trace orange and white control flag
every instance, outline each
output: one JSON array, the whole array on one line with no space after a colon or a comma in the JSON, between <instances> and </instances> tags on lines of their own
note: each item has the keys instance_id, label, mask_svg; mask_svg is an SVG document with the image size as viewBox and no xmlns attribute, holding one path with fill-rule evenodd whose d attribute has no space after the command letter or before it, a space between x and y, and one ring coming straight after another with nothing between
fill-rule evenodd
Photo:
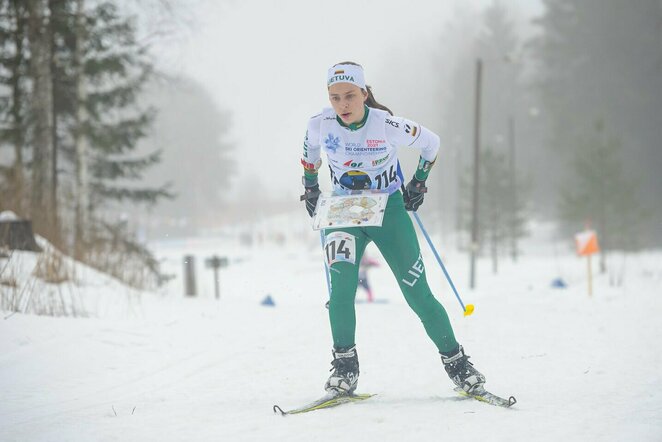
<instances>
[{"instance_id":1,"label":"orange and white control flag","mask_svg":"<svg viewBox=\"0 0 662 442\"><path fill-rule=\"evenodd\" d=\"M596 253L600 251L596 232L592 230L586 230L575 235L576 250L579 256L589 256Z\"/></svg>"}]
</instances>

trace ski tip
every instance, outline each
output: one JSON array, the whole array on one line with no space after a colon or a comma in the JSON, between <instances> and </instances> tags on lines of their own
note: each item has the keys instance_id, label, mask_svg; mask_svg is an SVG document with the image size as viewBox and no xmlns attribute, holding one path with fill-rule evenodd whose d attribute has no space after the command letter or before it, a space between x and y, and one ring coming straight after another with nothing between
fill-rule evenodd
<instances>
[{"instance_id":1,"label":"ski tip","mask_svg":"<svg viewBox=\"0 0 662 442\"><path fill-rule=\"evenodd\" d=\"M487 403L493 405L505 408L509 408L516 404L517 402L516 398L513 396L508 397L508 399L503 398L495 395L487 390L483 390L471 393L466 392L460 387L455 387L454 390L461 396L469 398L473 398L479 401Z\"/></svg>"},{"instance_id":2,"label":"ski tip","mask_svg":"<svg viewBox=\"0 0 662 442\"><path fill-rule=\"evenodd\" d=\"M281 416L285 416L286 414L279 405L274 405L273 408L273 412L276 414L280 414Z\"/></svg>"},{"instance_id":3,"label":"ski tip","mask_svg":"<svg viewBox=\"0 0 662 442\"><path fill-rule=\"evenodd\" d=\"M352 393L349 397L357 400L361 400L368 399L374 396L376 396L376 394L366 393Z\"/></svg>"}]
</instances>

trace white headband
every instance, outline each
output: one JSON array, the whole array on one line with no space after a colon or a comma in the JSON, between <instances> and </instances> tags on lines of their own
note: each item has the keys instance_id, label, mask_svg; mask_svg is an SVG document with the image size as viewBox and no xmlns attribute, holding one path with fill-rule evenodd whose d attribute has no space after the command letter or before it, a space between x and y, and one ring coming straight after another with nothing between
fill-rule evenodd
<instances>
[{"instance_id":1,"label":"white headband","mask_svg":"<svg viewBox=\"0 0 662 442\"><path fill-rule=\"evenodd\" d=\"M359 66L347 64L340 64L329 68L327 75L327 87L328 87L336 83L351 83L365 90L366 88L363 68Z\"/></svg>"}]
</instances>

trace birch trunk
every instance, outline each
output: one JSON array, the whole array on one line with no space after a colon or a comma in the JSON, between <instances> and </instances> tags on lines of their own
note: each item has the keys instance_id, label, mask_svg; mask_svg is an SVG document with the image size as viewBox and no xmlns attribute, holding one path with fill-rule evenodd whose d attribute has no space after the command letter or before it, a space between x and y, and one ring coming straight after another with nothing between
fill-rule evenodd
<instances>
[{"instance_id":1,"label":"birch trunk","mask_svg":"<svg viewBox=\"0 0 662 442\"><path fill-rule=\"evenodd\" d=\"M84 0L77 0L76 9L76 38L74 58L74 64L76 71L76 116L75 149L76 156L75 167L76 196L75 209L75 250L77 257L80 257L84 250L88 220L89 198L88 164L87 160L88 152L88 141L85 130L88 117L86 108L87 94L84 70L84 53L85 31Z\"/></svg>"},{"instance_id":2,"label":"birch trunk","mask_svg":"<svg viewBox=\"0 0 662 442\"><path fill-rule=\"evenodd\" d=\"M34 128L33 143L31 205L31 216L36 230L42 232L48 225L52 208L49 189L51 171L50 166L53 147L53 129L51 61L51 46L48 20L46 16L47 6L46 0L27 0L28 14L28 38L31 56L30 61L30 74L32 78L31 114Z\"/></svg>"},{"instance_id":3,"label":"birch trunk","mask_svg":"<svg viewBox=\"0 0 662 442\"><path fill-rule=\"evenodd\" d=\"M57 197L58 193L58 156L59 150L57 132L57 115L55 94L56 60L56 51L52 25L49 25L50 60L51 72L51 91L52 123L51 127L52 137L51 162L51 171L50 178L51 184L49 197L50 199L49 221L51 228L55 230L57 237L51 237L51 241L56 241L57 245L61 245L58 211L59 213L58 201ZM49 17L54 17L57 4L60 0L48 0Z\"/></svg>"},{"instance_id":4,"label":"birch trunk","mask_svg":"<svg viewBox=\"0 0 662 442\"><path fill-rule=\"evenodd\" d=\"M14 200L12 209L20 216L25 216L25 176L23 156L23 150L25 146L25 124L21 107L24 97L21 87L21 63L25 56L23 44L24 32L24 11L18 3L21 0L12 0L12 6L15 22L15 57L12 64L11 82L12 96L12 107L11 111L12 119L12 123L15 131L12 138L14 150L14 163L12 167L12 187L14 195Z\"/></svg>"}]
</instances>

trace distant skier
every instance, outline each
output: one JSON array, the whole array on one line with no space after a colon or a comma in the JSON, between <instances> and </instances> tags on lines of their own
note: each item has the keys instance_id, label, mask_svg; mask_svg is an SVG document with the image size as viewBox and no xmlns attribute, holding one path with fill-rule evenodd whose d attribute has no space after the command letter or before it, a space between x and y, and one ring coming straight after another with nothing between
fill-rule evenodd
<instances>
[{"instance_id":1,"label":"distant skier","mask_svg":"<svg viewBox=\"0 0 662 442\"><path fill-rule=\"evenodd\" d=\"M380 263L376 260L371 258L366 254L364 254L360 261L358 277L358 281L360 286L366 291L367 297L367 302L371 304L374 300L373 293L369 283L368 276L368 269L372 267L378 267Z\"/></svg>"},{"instance_id":2,"label":"distant skier","mask_svg":"<svg viewBox=\"0 0 662 442\"><path fill-rule=\"evenodd\" d=\"M416 233L407 211L416 211L424 201L426 180L439 150L439 137L419 124L401 117L394 117L390 110L376 101L369 87L365 84L363 67L353 62L343 62L328 69L327 84L331 106L309 120L301 163L304 167L305 204L309 215L313 215L319 195L318 172L322 164L321 150L327 155L334 190L341 192L365 189L379 190L390 195L381 226L324 229L325 243L333 245L326 257L331 283L329 315L333 339L333 372L326 382L325 390L350 395L356 390L359 374L359 365L355 342L355 298L359 276L359 264L367 243L373 240L392 270L408 304L420 318L427 333L438 349L446 371L455 384L467 392L478 391L485 382L485 377L475 369L456 340L446 310L434 297L428 285ZM397 155L398 146L420 149L420 159L413 178L406 184ZM346 233L342 240L332 232Z\"/></svg>"}]
</instances>

